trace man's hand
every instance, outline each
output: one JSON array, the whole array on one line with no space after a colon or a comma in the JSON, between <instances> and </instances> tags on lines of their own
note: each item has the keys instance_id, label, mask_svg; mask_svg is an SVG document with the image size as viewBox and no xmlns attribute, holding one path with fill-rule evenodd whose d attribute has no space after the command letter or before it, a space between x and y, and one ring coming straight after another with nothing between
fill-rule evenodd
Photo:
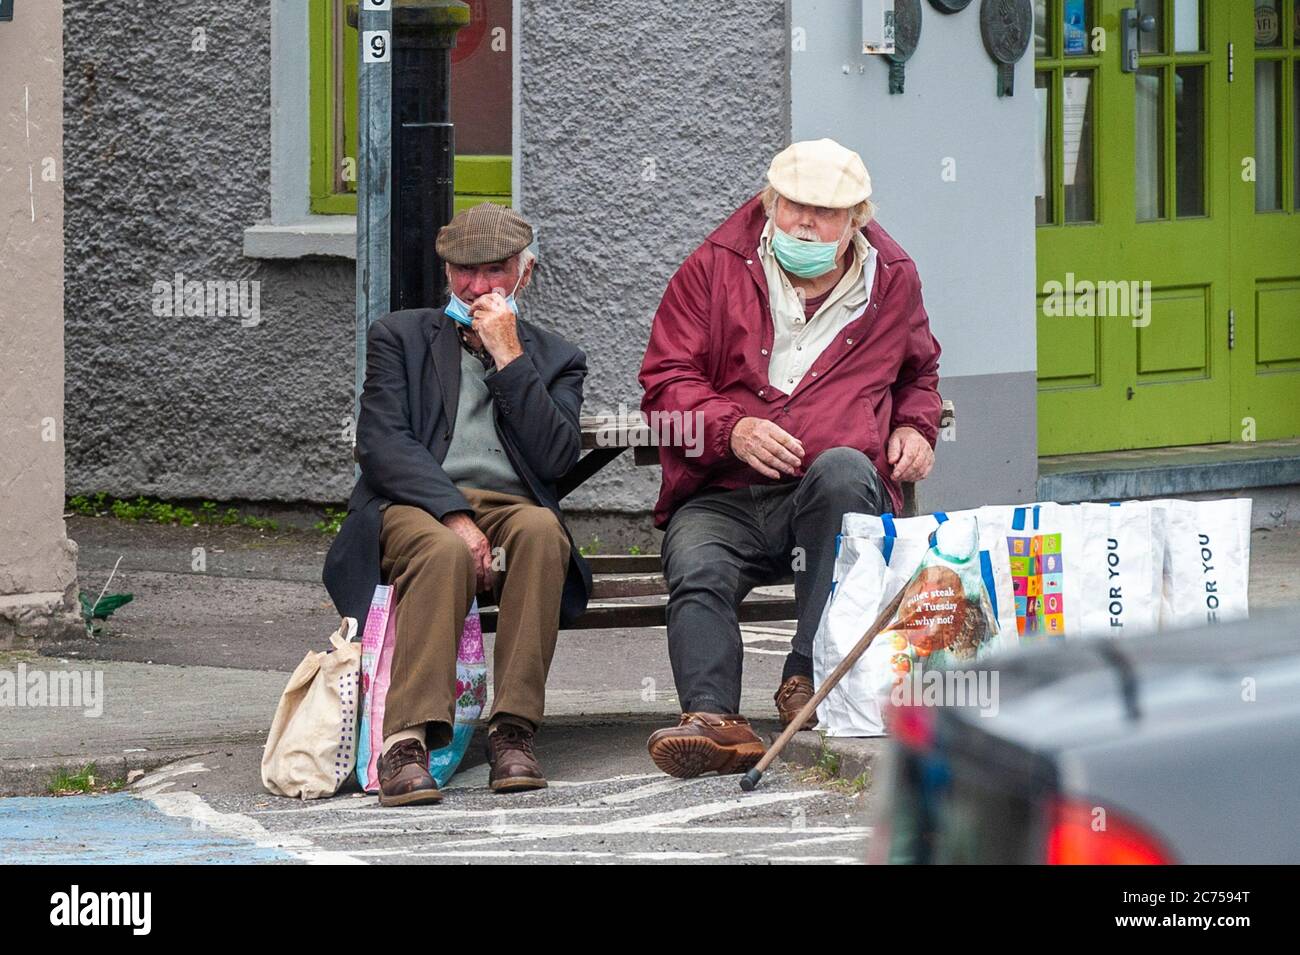
<instances>
[{"instance_id":1,"label":"man's hand","mask_svg":"<svg viewBox=\"0 0 1300 955\"><path fill-rule=\"evenodd\" d=\"M495 572L492 567L492 555L488 540L475 524L473 518L466 512L460 511L446 515L441 522L460 537L469 550L474 560L476 572L476 592L486 592L491 590L495 579Z\"/></svg>"},{"instance_id":2,"label":"man's hand","mask_svg":"<svg viewBox=\"0 0 1300 955\"><path fill-rule=\"evenodd\" d=\"M925 479L933 467L934 453L928 442L916 429L904 426L896 429L890 436L887 446L887 459L892 468L892 477L899 482L913 482Z\"/></svg>"},{"instance_id":3,"label":"man's hand","mask_svg":"<svg viewBox=\"0 0 1300 955\"><path fill-rule=\"evenodd\" d=\"M805 452L801 442L769 420L753 417L743 417L734 426L730 436L730 447L735 456L766 477L779 478L781 474L795 475Z\"/></svg>"},{"instance_id":4,"label":"man's hand","mask_svg":"<svg viewBox=\"0 0 1300 955\"><path fill-rule=\"evenodd\" d=\"M516 317L503 295L497 290L474 299L469 308L472 319L472 328L478 335L483 345L492 356L498 369L504 368L508 363L524 353L517 334Z\"/></svg>"}]
</instances>

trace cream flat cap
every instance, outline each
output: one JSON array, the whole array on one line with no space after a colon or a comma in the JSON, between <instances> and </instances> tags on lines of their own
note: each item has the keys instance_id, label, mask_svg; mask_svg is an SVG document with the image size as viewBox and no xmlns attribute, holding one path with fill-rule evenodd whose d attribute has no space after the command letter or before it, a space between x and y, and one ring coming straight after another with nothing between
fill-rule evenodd
<instances>
[{"instance_id":1,"label":"cream flat cap","mask_svg":"<svg viewBox=\"0 0 1300 955\"><path fill-rule=\"evenodd\" d=\"M793 143L774 157L768 169L768 181L777 192L788 199L806 205L833 208L849 208L868 198L871 193L870 177L862 160L857 153L828 138Z\"/></svg>"}]
</instances>

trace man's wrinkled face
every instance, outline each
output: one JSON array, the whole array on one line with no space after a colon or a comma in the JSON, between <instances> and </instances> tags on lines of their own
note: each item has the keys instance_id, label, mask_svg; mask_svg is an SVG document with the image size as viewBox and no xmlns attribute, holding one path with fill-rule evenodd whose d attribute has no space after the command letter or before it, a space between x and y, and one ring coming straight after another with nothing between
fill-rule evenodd
<instances>
[{"instance_id":1,"label":"man's wrinkled face","mask_svg":"<svg viewBox=\"0 0 1300 955\"><path fill-rule=\"evenodd\" d=\"M513 257L502 261L475 265L458 265L447 263L446 270L450 288L457 297L468 304L483 295L496 291L504 295L509 295L518 281L520 290L528 284L532 267L531 262L523 268L523 278L520 282L519 257Z\"/></svg>"},{"instance_id":2,"label":"man's wrinkled face","mask_svg":"<svg viewBox=\"0 0 1300 955\"><path fill-rule=\"evenodd\" d=\"M830 208L800 204L782 196L777 197L773 217L776 227L796 238L812 241L840 243L837 256L843 254L851 240L851 233L848 228L851 218L851 210L847 208Z\"/></svg>"}]
</instances>

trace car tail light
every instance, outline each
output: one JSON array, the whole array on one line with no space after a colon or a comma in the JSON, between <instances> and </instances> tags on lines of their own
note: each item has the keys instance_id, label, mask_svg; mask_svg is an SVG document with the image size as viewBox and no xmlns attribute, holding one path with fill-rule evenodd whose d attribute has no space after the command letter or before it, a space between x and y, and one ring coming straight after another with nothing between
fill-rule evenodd
<instances>
[{"instance_id":1,"label":"car tail light","mask_svg":"<svg viewBox=\"0 0 1300 955\"><path fill-rule=\"evenodd\" d=\"M935 708L916 705L896 705L890 709L889 730L899 743L911 750L923 752L932 748L935 738Z\"/></svg>"},{"instance_id":2,"label":"car tail light","mask_svg":"<svg viewBox=\"0 0 1300 955\"><path fill-rule=\"evenodd\" d=\"M1150 865L1173 864L1176 860L1154 836L1109 809L1075 801L1059 801L1053 805L1051 812L1051 826L1046 843L1046 863L1053 865Z\"/></svg>"}]
</instances>

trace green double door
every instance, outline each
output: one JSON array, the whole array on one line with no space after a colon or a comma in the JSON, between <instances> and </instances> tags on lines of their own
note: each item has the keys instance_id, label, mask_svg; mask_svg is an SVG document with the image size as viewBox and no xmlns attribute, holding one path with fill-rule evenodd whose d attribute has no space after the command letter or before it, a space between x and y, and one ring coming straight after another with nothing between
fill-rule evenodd
<instances>
[{"instance_id":1,"label":"green double door","mask_svg":"<svg viewBox=\"0 0 1300 955\"><path fill-rule=\"evenodd\" d=\"M1036 103L1039 115L1037 197L1039 453L1056 454L1300 436L1300 13L1294 0L1036 0ZM1134 22L1136 61L1124 56L1123 23Z\"/></svg>"}]
</instances>

